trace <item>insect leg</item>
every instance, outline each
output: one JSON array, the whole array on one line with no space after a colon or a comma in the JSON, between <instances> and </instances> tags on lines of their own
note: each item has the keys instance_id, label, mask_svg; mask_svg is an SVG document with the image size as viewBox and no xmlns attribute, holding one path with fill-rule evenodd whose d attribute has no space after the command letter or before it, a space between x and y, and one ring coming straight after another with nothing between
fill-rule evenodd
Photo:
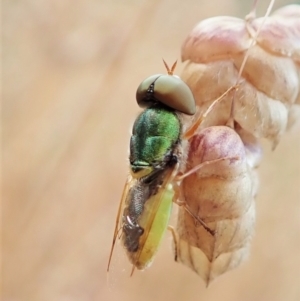
<instances>
[{"instance_id":1,"label":"insect leg","mask_svg":"<svg viewBox=\"0 0 300 301\"><path fill-rule=\"evenodd\" d=\"M178 248L177 238L175 229L171 226L169 225L167 229L171 232L173 238L174 244L174 259L177 263L179 249Z\"/></svg>"},{"instance_id":2,"label":"insect leg","mask_svg":"<svg viewBox=\"0 0 300 301\"><path fill-rule=\"evenodd\" d=\"M203 228L213 236L215 235L215 231L209 228L209 226L198 216L194 214L188 205L185 201L181 201L177 199L173 202L179 206L183 206L184 208L195 220L196 226L197 224L197 222L203 226Z\"/></svg>"},{"instance_id":3,"label":"insect leg","mask_svg":"<svg viewBox=\"0 0 300 301\"><path fill-rule=\"evenodd\" d=\"M203 162L194 167L185 173L177 177L176 176L176 181L180 182L185 178L196 172L200 169L204 167L205 166L217 163L221 161L229 160L232 161L239 160L239 157L237 156L232 156L227 157L224 157L208 161Z\"/></svg>"},{"instance_id":4,"label":"insect leg","mask_svg":"<svg viewBox=\"0 0 300 301\"><path fill-rule=\"evenodd\" d=\"M196 120L186 131L183 135L183 138L188 140L195 135L196 132L201 124L205 119L207 116L221 100L223 100L226 95L232 91L234 91L238 89L238 84L234 86L232 86L225 91L222 95L215 100L213 102L208 108L205 112L205 113L199 116Z\"/></svg>"},{"instance_id":5,"label":"insect leg","mask_svg":"<svg viewBox=\"0 0 300 301\"><path fill-rule=\"evenodd\" d=\"M210 233L213 237L215 235L215 231L209 228L209 227L200 217L193 213L189 206L188 205L185 201L181 201L182 197L180 197L181 191L179 187L182 180L194 173L205 166L221 162L221 161L230 160L230 161L239 159L239 157L235 156L237 157L225 157L203 162L199 164L185 173L177 176L174 182L175 197L173 202L177 204L179 206L183 206L186 211L195 219L195 221L202 225L206 231Z\"/></svg>"}]
</instances>

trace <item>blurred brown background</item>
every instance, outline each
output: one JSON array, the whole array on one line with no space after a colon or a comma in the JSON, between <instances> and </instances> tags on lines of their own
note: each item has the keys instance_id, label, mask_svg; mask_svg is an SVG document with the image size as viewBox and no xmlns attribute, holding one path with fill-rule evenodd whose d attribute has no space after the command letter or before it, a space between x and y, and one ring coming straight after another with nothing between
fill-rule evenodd
<instances>
[{"instance_id":1,"label":"blurred brown background","mask_svg":"<svg viewBox=\"0 0 300 301\"><path fill-rule=\"evenodd\" d=\"M131 0L64 0L17 0L3 0L3 8L3 144L3 267L3 300L18 301L144 300L273 300L300 300L300 149L299 126L287 132L275 152L270 152L270 145L265 143L265 154L261 169L261 187L257 202L257 223L251 257L239 268L218 278L207 290L200 278L190 270L173 262L169 232L152 267L144 272L136 272L133 278L128 277L127 261L121 249L115 253L117 260L107 281L106 269L118 204L128 169L127 162L130 129L139 109L135 101L135 91L140 81L147 76L164 71L161 57L170 63L180 57L180 47L185 37L196 23L202 19L219 15L231 15L243 18L251 9L252 1L228 0L155 0L151 1ZM258 12L260 16L265 12L269 1L261 0ZM293 2L282 0L276 3L276 8ZM183 69L179 64L178 73Z\"/></svg>"}]
</instances>

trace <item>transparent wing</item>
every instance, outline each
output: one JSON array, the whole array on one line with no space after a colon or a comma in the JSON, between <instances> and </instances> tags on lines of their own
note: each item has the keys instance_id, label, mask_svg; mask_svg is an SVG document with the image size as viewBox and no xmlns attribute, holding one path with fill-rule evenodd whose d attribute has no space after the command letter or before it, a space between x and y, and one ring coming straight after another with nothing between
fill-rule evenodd
<instances>
[{"instance_id":1,"label":"transparent wing","mask_svg":"<svg viewBox=\"0 0 300 301\"><path fill-rule=\"evenodd\" d=\"M122 227L121 216L125 203L126 198L129 191L136 181L135 179L134 179L130 176L128 176L127 180L124 187L121 199L119 205L117 214L116 219L114 232L112 244L107 268L107 273L109 270L111 261L115 245L118 234Z\"/></svg>"}]
</instances>

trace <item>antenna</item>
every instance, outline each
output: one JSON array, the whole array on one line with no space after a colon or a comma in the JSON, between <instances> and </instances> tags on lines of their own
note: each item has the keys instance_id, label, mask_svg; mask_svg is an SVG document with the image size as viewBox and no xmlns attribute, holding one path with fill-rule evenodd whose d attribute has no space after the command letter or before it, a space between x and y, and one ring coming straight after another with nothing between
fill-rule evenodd
<instances>
[{"instance_id":1,"label":"antenna","mask_svg":"<svg viewBox=\"0 0 300 301\"><path fill-rule=\"evenodd\" d=\"M177 64L177 60L175 61L171 68L171 70L165 61L163 58L163 60L164 64L167 70L168 75L173 75L175 69Z\"/></svg>"}]
</instances>

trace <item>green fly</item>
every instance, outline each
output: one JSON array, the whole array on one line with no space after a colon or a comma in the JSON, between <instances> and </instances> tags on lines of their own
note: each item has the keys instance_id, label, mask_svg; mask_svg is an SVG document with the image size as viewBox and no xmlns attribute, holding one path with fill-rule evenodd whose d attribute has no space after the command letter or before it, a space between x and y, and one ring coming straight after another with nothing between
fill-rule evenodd
<instances>
[{"instance_id":1,"label":"green fly","mask_svg":"<svg viewBox=\"0 0 300 301\"><path fill-rule=\"evenodd\" d=\"M124 188L117 215L115 228L108 266L108 271L119 230L121 239L130 261L133 265L132 274L135 268L143 270L151 263L167 228L172 208L172 203L177 201L178 197L175 187L176 181L181 170L184 154L182 146L183 141L191 137L201 122L201 117L196 121L190 129L183 134L182 124L182 114L195 115L196 107L194 97L189 87L177 76L173 75L176 65L176 61L171 68L164 62L168 75L157 74L146 78L139 86L136 93L137 104L145 110L137 118L133 126L130 142L130 174Z\"/></svg>"}]
</instances>

